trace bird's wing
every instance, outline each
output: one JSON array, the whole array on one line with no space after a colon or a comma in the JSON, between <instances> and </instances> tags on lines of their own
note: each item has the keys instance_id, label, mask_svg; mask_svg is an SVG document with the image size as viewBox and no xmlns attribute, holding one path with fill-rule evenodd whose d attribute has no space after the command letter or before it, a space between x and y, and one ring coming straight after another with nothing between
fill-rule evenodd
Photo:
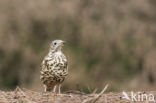
<instances>
[{"instance_id":1,"label":"bird's wing","mask_svg":"<svg viewBox=\"0 0 156 103\"><path fill-rule=\"evenodd\" d=\"M45 57L42 62L41 67L42 70L44 71L48 71L51 66L53 66L54 62L51 58Z\"/></svg>"}]
</instances>

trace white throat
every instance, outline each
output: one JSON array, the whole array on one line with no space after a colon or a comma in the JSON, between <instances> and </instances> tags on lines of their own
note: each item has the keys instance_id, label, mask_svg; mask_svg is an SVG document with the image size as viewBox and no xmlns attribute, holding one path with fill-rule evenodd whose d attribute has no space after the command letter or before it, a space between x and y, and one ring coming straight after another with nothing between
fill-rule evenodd
<instances>
[{"instance_id":1,"label":"white throat","mask_svg":"<svg viewBox=\"0 0 156 103\"><path fill-rule=\"evenodd\" d=\"M54 55L58 55L59 56L63 54L61 50L61 49L56 51L52 49L51 48L48 54L50 56Z\"/></svg>"},{"instance_id":2,"label":"white throat","mask_svg":"<svg viewBox=\"0 0 156 103\"><path fill-rule=\"evenodd\" d=\"M62 55L62 51L60 50L54 53L59 56L60 55Z\"/></svg>"}]
</instances>

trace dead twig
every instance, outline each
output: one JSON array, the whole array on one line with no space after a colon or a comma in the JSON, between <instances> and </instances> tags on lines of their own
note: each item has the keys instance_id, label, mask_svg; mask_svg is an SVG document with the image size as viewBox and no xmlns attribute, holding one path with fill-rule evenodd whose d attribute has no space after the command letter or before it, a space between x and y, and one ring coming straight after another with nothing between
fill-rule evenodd
<instances>
[{"instance_id":1,"label":"dead twig","mask_svg":"<svg viewBox=\"0 0 156 103\"><path fill-rule=\"evenodd\" d=\"M25 92L24 94L24 91L20 88L17 86L16 91L17 93L19 90L20 94L21 92L25 100L29 103L35 103L37 102L31 101L31 99L28 95L27 96Z\"/></svg>"},{"instance_id":2,"label":"dead twig","mask_svg":"<svg viewBox=\"0 0 156 103\"><path fill-rule=\"evenodd\" d=\"M81 103L85 103L93 101L95 103L98 98L105 92L108 87L108 84L107 84L102 91L98 94L91 98L88 98L82 101L84 102Z\"/></svg>"},{"instance_id":3,"label":"dead twig","mask_svg":"<svg viewBox=\"0 0 156 103\"><path fill-rule=\"evenodd\" d=\"M95 94L97 92L97 88L96 87L92 93L93 94Z\"/></svg>"}]
</instances>

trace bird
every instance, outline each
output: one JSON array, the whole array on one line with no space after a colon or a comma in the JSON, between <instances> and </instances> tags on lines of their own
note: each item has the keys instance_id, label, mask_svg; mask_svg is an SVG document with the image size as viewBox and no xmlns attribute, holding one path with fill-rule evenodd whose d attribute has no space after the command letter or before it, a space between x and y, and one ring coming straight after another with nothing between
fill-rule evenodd
<instances>
[{"instance_id":1,"label":"bird","mask_svg":"<svg viewBox=\"0 0 156 103\"><path fill-rule=\"evenodd\" d=\"M43 83L45 89L43 90L46 92L52 92L56 93L56 89L58 88L58 92L60 95L61 89L61 85L67 76L68 74L68 63L66 57L63 53L62 50L63 45L64 47L65 41L61 40L55 40L51 42L50 45L49 53L45 56L41 64L40 78L42 83Z\"/></svg>"}]
</instances>

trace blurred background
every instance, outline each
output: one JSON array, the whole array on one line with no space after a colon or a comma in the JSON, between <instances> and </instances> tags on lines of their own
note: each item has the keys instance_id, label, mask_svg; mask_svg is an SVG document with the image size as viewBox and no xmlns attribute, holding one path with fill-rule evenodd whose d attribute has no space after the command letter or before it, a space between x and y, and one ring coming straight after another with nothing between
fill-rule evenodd
<instances>
[{"instance_id":1,"label":"blurred background","mask_svg":"<svg viewBox=\"0 0 156 103\"><path fill-rule=\"evenodd\" d=\"M49 52L49 45L52 40L59 39L68 41L63 50L69 61L69 75L63 84L63 91L74 90L80 90L86 92L91 92L96 88L99 90L103 88L105 84L109 84L108 91L137 90L156 90L156 14L156 0L36 0L1 0L0 3L0 90L11 90L18 86L38 91L43 91L43 88L39 78L41 68L40 65L44 57Z\"/></svg>"}]
</instances>

